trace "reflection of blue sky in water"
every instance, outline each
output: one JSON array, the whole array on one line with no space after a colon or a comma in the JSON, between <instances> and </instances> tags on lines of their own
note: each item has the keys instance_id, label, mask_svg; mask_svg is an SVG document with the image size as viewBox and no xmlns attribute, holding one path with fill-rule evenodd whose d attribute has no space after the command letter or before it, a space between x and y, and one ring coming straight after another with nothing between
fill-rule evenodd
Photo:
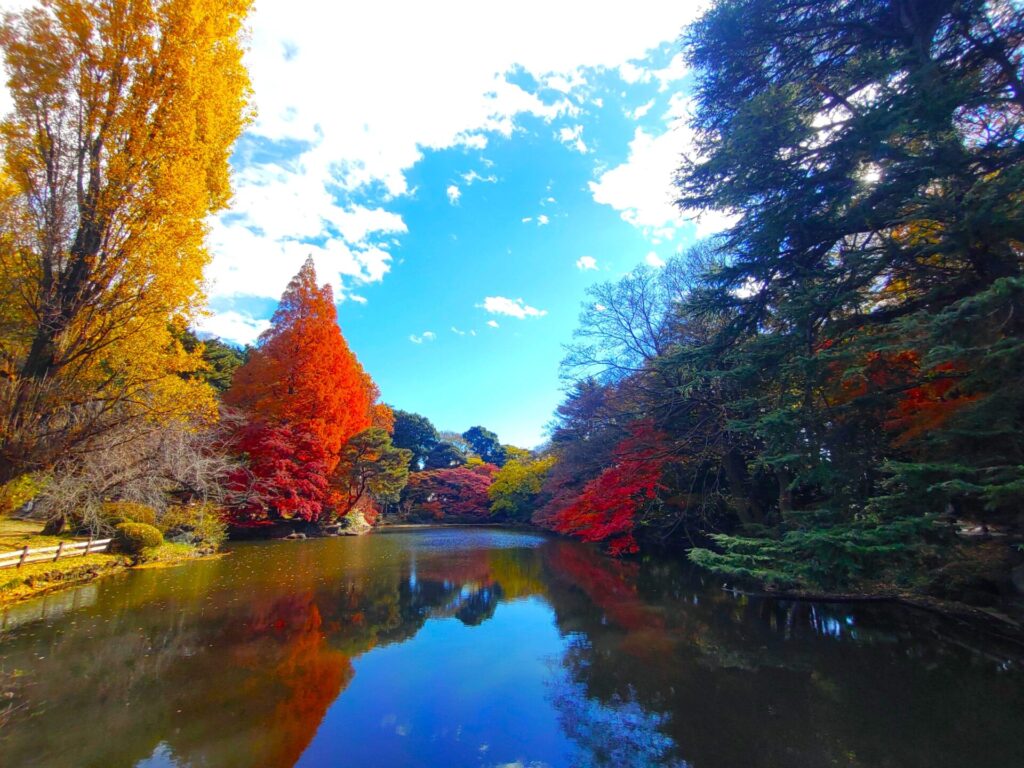
<instances>
[{"instance_id":1,"label":"reflection of blue sky in water","mask_svg":"<svg viewBox=\"0 0 1024 768\"><path fill-rule=\"evenodd\" d=\"M553 674L548 659L560 656L565 646L549 606L540 597L500 605L492 618L477 626L468 626L454 618L430 620L416 636L402 644L380 647L361 656L355 663L355 677L343 696L328 709L318 733L299 762L299 766L440 765L471 765L534 764L542 758L545 765L571 765L580 753L574 742L561 731L557 709L546 694ZM340 732L370 735L338 749L336 734Z\"/></svg>"}]
</instances>

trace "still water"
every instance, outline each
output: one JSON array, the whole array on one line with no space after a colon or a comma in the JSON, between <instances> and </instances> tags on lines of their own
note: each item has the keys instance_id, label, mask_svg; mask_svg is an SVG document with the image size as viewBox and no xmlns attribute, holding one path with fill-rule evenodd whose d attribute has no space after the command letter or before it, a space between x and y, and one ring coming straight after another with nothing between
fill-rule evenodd
<instances>
[{"instance_id":1,"label":"still water","mask_svg":"<svg viewBox=\"0 0 1024 768\"><path fill-rule=\"evenodd\" d=\"M19 606L0 615L0 669L13 677L15 713L0 733L0 766L261 766L692 766L696 768L760 768L792 766L1021 768L1024 764L1024 670L1019 656L921 613L892 608L812 605L754 599L723 590L720 581L665 560L626 564L605 558L587 546L534 534L483 529L427 529L353 538L237 545L229 556L170 569L134 571Z\"/></svg>"}]
</instances>

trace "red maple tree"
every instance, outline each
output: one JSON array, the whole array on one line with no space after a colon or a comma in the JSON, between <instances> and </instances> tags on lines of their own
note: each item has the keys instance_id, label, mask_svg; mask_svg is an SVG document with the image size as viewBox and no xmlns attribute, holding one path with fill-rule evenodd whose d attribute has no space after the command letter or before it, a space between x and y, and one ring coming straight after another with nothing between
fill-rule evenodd
<instances>
[{"instance_id":1,"label":"red maple tree","mask_svg":"<svg viewBox=\"0 0 1024 768\"><path fill-rule=\"evenodd\" d=\"M308 521L315 521L321 516L328 493L327 457L319 440L299 427L288 425L274 425L258 422L244 427L238 437L237 450L249 458L246 466L235 470L228 478L228 488L239 501L231 510L232 521L243 526L262 523L273 518Z\"/></svg>"},{"instance_id":2,"label":"red maple tree","mask_svg":"<svg viewBox=\"0 0 1024 768\"><path fill-rule=\"evenodd\" d=\"M646 420L631 425L630 435L616 446L612 465L586 484L577 497L553 515L551 525L554 530L593 542L605 542L613 555L636 552L638 548L634 533L637 516L644 506L657 498L658 491L662 489L661 478L662 472L670 457L666 436L657 430Z\"/></svg>"},{"instance_id":3,"label":"red maple tree","mask_svg":"<svg viewBox=\"0 0 1024 768\"><path fill-rule=\"evenodd\" d=\"M375 423L386 428L392 423L391 409L375 402L380 392L349 348L339 328L331 286L319 286L312 260L307 259L284 293L268 330L263 333L243 366L238 369L224 398L226 405L239 409L249 424L237 436L238 451L247 459L247 467L235 473L232 488L246 500L232 511L234 521L243 523L274 518L313 521L320 518L328 501L328 480L348 439Z\"/></svg>"}]
</instances>

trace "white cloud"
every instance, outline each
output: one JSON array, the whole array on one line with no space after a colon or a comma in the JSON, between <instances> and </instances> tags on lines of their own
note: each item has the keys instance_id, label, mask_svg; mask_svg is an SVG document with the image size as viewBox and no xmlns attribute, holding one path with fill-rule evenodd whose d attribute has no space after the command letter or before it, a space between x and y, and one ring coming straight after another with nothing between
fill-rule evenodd
<instances>
[{"instance_id":1,"label":"white cloud","mask_svg":"<svg viewBox=\"0 0 1024 768\"><path fill-rule=\"evenodd\" d=\"M347 298L360 304L365 304L369 301L366 298L360 295L352 294L348 294Z\"/></svg>"},{"instance_id":2,"label":"white cloud","mask_svg":"<svg viewBox=\"0 0 1024 768\"><path fill-rule=\"evenodd\" d=\"M678 51L666 67L652 72L653 77L659 82L659 92L665 92L671 84L683 79L687 75L689 71L684 59L684 54Z\"/></svg>"},{"instance_id":3,"label":"white cloud","mask_svg":"<svg viewBox=\"0 0 1024 768\"><path fill-rule=\"evenodd\" d=\"M458 204L461 194L461 189L455 184L447 186L446 193L447 197L450 204L454 205Z\"/></svg>"},{"instance_id":4,"label":"white cloud","mask_svg":"<svg viewBox=\"0 0 1024 768\"><path fill-rule=\"evenodd\" d=\"M579 269L584 271L589 270L597 270L598 268L596 260L593 256L583 255L576 262L576 267Z\"/></svg>"},{"instance_id":5,"label":"white cloud","mask_svg":"<svg viewBox=\"0 0 1024 768\"><path fill-rule=\"evenodd\" d=\"M528 317L541 317L547 315L547 310L540 310L527 304L520 298L515 300L499 296L485 297L483 304L478 304L477 307L485 309L488 313L508 316L520 319Z\"/></svg>"},{"instance_id":6,"label":"white cloud","mask_svg":"<svg viewBox=\"0 0 1024 768\"><path fill-rule=\"evenodd\" d=\"M682 222L680 213L673 203L672 175L680 164L682 152L689 146L689 132L685 130L670 130L656 136L638 127L630 144L627 162L603 172L597 180L588 183L595 202L608 205L619 211L623 219L635 226L649 228L675 226Z\"/></svg>"},{"instance_id":7,"label":"white cloud","mask_svg":"<svg viewBox=\"0 0 1024 768\"><path fill-rule=\"evenodd\" d=\"M270 327L269 320L255 319L250 315L231 310L229 310L201 318L197 325L197 330L203 333L210 334L238 344L251 344L255 342L259 335Z\"/></svg>"},{"instance_id":8,"label":"white cloud","mask_svg":"<svg viewBox=\"0 0 1024 768\"><path fill-rule=\"evenodd\" d=\"M560 141L567 146L582 154L586 154L590 151L582 138L583 126L578 124L574 126L565 126L560 129L557 135Z\"/></svg>"},{"instance_id":9,"label":"white cloud","mask_svg":"<svg viewBox=\"0 0 1024 768\"><path fill-rule=\"evenodd\" d=\"M491 327L494 328L498 328L499 326L498 322L494 320L488 320L486 324Z\"/></svg>"},{"instance_id":10,"label":"white cloud","mask_svg":"<svg viewBox=\"0 0 1024 768\"><path fill-rule=\"evenodd\" d=\"M496 175L492 174L485 176L480 175L477 171L473 170L461 175L461 177L467 186L471 186L473 183L478 181L484 183L496 183L498 179Z\"/></svg>"},{"instance_id":11,"label":"white cloud","mask_svg":"<svg viewBox=\"0 0 1024 768\"><path fill-rule=\"evenodd\" d=\"M680 52L675 54L669 63L662 69L653 69L627 61L618 67L620 76L626 83L632 84L657 82L659 92L665 92L671 84L684 78L688 73L688 69L685 63L684 55Z\"/></svg>"},{"instance_id":12,"label":"white cloud","mask_svg":"<svg viewBox=\"0 0 1024 768\"><path fill-rule=\"evenodd\" d=\"M459 336L464 336L466 335L466 331L461 330L454 326L452 326L450 330L454 333Z\"/></svg>"},{"instance_id":13,"label":"white cloud","mask_svg":"<svg viewBox=\"0 0 1024 768\"><path fill-rule=\"evenodd\" d=\"M431 331L425 331L419 336L414 334L409 336L410 341L415 344L421 344L425 341L430 342L436 339L436 334Z\"/></svg>"},{"instance_id":14,"label":"white cloud","mask_svg":"<svg viewBox=\"0 0 1024 768\"><path fill-rule=\"evenodd\" d=\"M541 214L536 217L538 226L543 226L548 224L550 220L548 216L544 214Z\"/></svg>"},{"instance_id":15,"label":"white cloud","mask_svg":"<svg viewBox=\"0 0 1024 768\"><path fill-rule=\"evenodd\" d=\"M528 223L532 221L532 217L524 217L521 219L521 223Z\"/></svg>"},{"instance_id":16,"label":"white cloud","mask_svg":"<svg viewBox=\"0 0 1024 768\"><path fill-rule=\"evenodd\" d=\"M248 217L220 219L218 239L211 238L210 294L214 296L250 292L260 296L279 296L298 265L277 266L282 258L288 261L296 239L323 239L338 231L345 242L324 249L349 270L320 276L339 284L341 275L354 280L379 279L383 272L353 268L363 256L341 257L342 252L374 254L365 258L380 261L373 238L382 234L406 231L399 215L379 208L364 209L346 202L346 194L376 184L387 193L379 202L386 210L389 198L408 193L407 173L426 151L459 146L475 152L487 147L489 134L510 135L519 116L532 115L548 121L577 109L569 95L587 88L581 72L586 67L614 68L672 39L697 12L683 4L666 4L661 0L638 0L627 15L580 0L555 3L539 0L494 6L484 15L462 0L426 4L412 0L383 0L379 3L325 4L316 0L267 0L258 4L250 19L250 45L245 59L252 78L258 117L248 134L271 143L267 152L241 159L232 211ZM548 91L542 98L506 81L505 74L517 66L534 75ZM275 141L300 152L282 165L262 159L273 152ZM249 274L243 286L220 279L243 261ZM325 93L324 72L360 72L359 77L335 78ZM223 231L248 228L258 228L254 236Z\"/></svg>"},{"instance_id":17,"label":"white cloud","mask_svg":"<svg viewBox=\"0 0 1024 768\"><path fill-rule=\"evenodd\" d=\"M651 100L631 111L626 112L627 117L633 120L638 120L644 117L653 107L655 103L655 99L651 99Z\"/></svg>"},{"instance_id":18,"label":"white cloud","mask_svg":"<svg viewBox=\"0 0 1024 768\"><path fill-rule=\"evenodd\" d=\"M658 256L656 252L652 251L645 256L645 262L650 266L657 268L664 267L666 262Z\"/></svg>"},{"instance_id":19,"label":"white cloud","mask_svg":"<svg viewBox=\"0 0 1024 768\"><path fill-rule=\"evenodd\" d=\"M594 309L599 312L603 312L607 310L606 306L600 303L595 303L593 306Z\"/></svg>"}]
</instances>

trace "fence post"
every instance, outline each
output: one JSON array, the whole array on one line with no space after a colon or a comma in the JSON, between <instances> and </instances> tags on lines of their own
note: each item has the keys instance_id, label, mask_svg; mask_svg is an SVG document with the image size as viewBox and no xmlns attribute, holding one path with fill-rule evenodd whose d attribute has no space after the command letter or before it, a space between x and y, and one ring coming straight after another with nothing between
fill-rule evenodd
<instances>
[{"instance_id":1,"label":"fence post","mask_svg":"<svg viewBox=\"0 0 1024 768\"><path fill-rule=\"evenodd\" d=\"M85 548L83 556L87 556L90 552L90 549L92 545L93 537L94 536L90 535L86 548Z\"/></svg>"},{"instance_id":2,"label":"fence post","mask_svg":"<svg viewBox=\"0 0 1024 768\"><path fill-rule=\"evenodd\" d=\"M29 553L29 547L27 544L23 549L21 556L18 563L19 568L24 564L27 557Z\"/></svg>"},{"instance_id":3,"label":"fence post","mask_svg":"<svg viewBox=\"0 0 1024 768\"><path fill-rule=\"evenodd\" d=\"M58 547L57 551L54 557L54 561L57 561L60 557L62 553L64 546L64 541L60 541Z\"/></svg>"}]
</instances>

